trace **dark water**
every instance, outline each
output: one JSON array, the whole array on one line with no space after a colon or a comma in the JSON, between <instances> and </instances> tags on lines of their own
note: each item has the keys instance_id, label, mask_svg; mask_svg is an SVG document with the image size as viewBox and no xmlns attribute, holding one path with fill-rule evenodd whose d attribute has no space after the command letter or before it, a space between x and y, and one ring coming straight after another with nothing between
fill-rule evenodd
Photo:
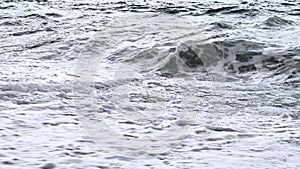
<instances>
[{"instance_id":1,"label":"dark water","mask_svg":"<svg viewBox=\"0 0 300 169\"><path fill-rule=\"evenodd\" d=\"M81 168L248 168L300 168L298 160L300 156L300 107L299 103L300 95L300 28L300 1L166 1L62 1L1 1L0 10L0 115L1 119L0 130L0 168Z\"/></svg>"}]
</instances>

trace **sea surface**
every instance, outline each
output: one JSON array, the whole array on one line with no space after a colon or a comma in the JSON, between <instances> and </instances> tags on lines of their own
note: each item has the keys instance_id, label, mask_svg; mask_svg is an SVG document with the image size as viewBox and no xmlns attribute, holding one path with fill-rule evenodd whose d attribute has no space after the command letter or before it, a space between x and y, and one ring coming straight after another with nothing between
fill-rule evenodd
<instances>
[{"instance_id":1,"label":"sea surface","mask_svg":"<svg viewBox=\"0 0 300 169\"><path fill-rule=\"evenodd\" d=\"M0 169L24 169L28 168L59 169L133 169L263 169L300 169L300 0L212 0L202 1L192 0L180 1L128 0L120 1L98 0L85 1L80 0L1 0L0 6Z\"/></svg>"}]
</instances>

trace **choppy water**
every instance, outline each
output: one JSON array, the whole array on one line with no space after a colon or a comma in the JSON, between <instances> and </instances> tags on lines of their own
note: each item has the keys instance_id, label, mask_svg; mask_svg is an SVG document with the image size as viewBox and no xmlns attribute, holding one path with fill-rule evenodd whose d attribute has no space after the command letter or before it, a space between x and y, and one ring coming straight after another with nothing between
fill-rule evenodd
<instances>
[{"instance_id":1,"label":"choppy water","mask_svg":"<svg viewBox=\"0 0 300 169\"><path fill-rule=\"evenodd\" d=\"M300 101L300 45L300 1L295 1L188 1L88 1L62 1L54 0L45 2L29 1L1 1L0 11L0 108L1 114L0 135L0 168L113 168L288 168L295 169L299 168L300 148Z\"/></svg>"}]
</instances>

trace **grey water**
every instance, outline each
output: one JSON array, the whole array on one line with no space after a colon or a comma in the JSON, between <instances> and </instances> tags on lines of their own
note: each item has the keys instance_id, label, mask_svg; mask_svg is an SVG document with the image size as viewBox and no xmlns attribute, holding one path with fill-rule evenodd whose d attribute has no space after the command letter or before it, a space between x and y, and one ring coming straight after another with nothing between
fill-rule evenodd
<instances>
[{"instance_id":1,"label":"grey water","mask_svg":"<svg viewBox=\"0 0 300 169\"><path fill-rule=\"evenodd\" d=\"M41 1L27 0L2 0L0 4L0 77L0 168L79 168L139 168L172 168L176 169L223 168L271 168L294 169L300 168L300 42L300 0L252 0L248 1L238 0L177 1L131 0L116 1L46 0Z\"/></svg>"}]
</instances>

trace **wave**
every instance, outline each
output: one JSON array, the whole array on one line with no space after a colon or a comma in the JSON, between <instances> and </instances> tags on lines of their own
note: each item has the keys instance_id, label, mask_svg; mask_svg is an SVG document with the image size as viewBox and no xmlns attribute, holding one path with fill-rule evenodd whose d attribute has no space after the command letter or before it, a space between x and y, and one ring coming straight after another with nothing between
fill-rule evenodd
<instances>
[{"instance_id":1,"label":"wave","mask_svg":"<svg viewBox=\"0 0 300 169\"><path fill-rule=\"evenodd\" d=\"M287 25L291 25L293 22L282 18L275 15L276 16L273 16L267 19L264 23L266 26L273 27L283 26Z\"/></svg>"},{"instance_id":2,"label":"wave","mask_svg":"<svg viewBox=\"0 0 300 169\"><path fill-rule=\"evenodd\" d=\"M171 46L162 48L156 47L145 50L126 60L126 62L132 62L140 64L142 71L156 70L174 76L184 73L191 72L219 72L223 71L228 75L244 76L247 75L251 76L253 75L262 74L261 78L265 80L269 78L273 78L279 76L282 78L280 82L293 83L299 83L300 61L300 48L286 48L274 50L274 47L264 43L247 40L218 40L220 41L206 42L198 42L188 41L180 44L175 47Z\"/></svg>"}]
</instances>

